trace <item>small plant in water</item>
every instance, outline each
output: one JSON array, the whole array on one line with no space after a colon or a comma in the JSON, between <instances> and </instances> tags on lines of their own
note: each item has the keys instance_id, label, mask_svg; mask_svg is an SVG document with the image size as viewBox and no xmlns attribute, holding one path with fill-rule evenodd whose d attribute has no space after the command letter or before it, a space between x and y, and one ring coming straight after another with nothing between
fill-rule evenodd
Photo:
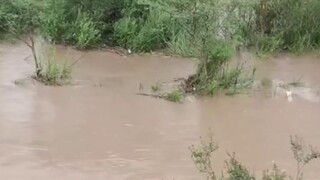
<instances>
[{"instance_id":1,"label":"small plant in water","mask_svg":"<svg viewBox=\"0 0 320 180\"><path fill-rule=\"evenodd\" d=\"M273 164L273 166L272 170L267 170L263 171L263 173L262 180L286 180L288 176L287 176L286 172L283 171L279 169L279 167L275 164Z\"/></svg>"},{"instance_id":2,"label":"small plant in water","mask_svg":"<svg viewBox=\"0 0 320 180\"><path fill-rule=\"evenodd\" d=\"M201 137L201 143L197 147L193 145L189 148L191 152L191 157L195 165L200 172L205 175L207 180L254 180L258 179L240 162L235 158L235 154L229 155L229 159L226 163L226 168L224 172L221 177L217 177L215 172L212 167L213 165L212 156L214 152L218 149L218 145L216 143L213 139L212 133L210 133L207 141L204 141ZM301 138L297 136L294 136L290 138L291 149L297 162L297 170L295 178L288 176L286 172L281 170L275 163L271 170L267 170L263 171L262 178L261 180L302 180L304 167L311 162L311 161L320 157L320 153L317 149L312 146L306 146Z\"/></svg>"},{"instance_id":3,"label":"small plant in water","mask_svg":"<svg viewBox=\"0 0 320 180\"><path fill-rule=\"evenodd\" d=\"M211 160L213 153L214 152L218 149L218 145L215 142L213 138L213 134L211 132L208 137L208 141L207 142L205 141L201 138L201 142L199 146L197 147L193 145L190 147L189 148L191 152L191 157L198 170L206 176L208 180L216 180L217 178L212 166L212 160Z\"/></svg>"},{"instance_id":4,"label":"small plant in water","mask_svg":"<svg viewBox=\"0 0 320 180\"><path fill-rule=\"evenodd\" d=\"M40 74L35 78L39 81L47 85L59 86L61 85L68 84L70 79L71 79L71 72L73 64L69 66L66 62L64 65L60 65L55 59L54 56L54 52L53 50L49 48L48 50L44 50L40 59L41 61L41 69Z\"/></svg>"},{"instance_id":5,"label":"small plant in water","mask_svg":"<svg viewBox=\"0 0 320 180\"><path fill-rule=\"evenodd\" d=\"M287 84L288 86L297 87L302 87L303 85L302 80L301 82L301 78L297 78L299 79L295 79Z\"/></svg>"},{"instance_id":6,"label":"small plant in water","mask_svg":"<svg viewBox=\"0 0 320 180\"><path fill-rule=\"evenodd\" d=\"M41 74L37 79L47 85L51 85L55 86L58 85L58 86L62 85L67 84L71 76L71 70L70 66L64 65L63 66L57 63L56 61L52 60L48 60Z\"/></svg>"},{"instance_id":7,"label":"small plant in water","mask_svg":"<svg viewBox=\"0 0 320 180\"><path fill-rule=\"evenodd\" d=\"M272 86L272 80L271 80L267 78L263 78L261 81L261 86L267 88L273 87Z\"/></svg>"},{"instance_id":8,"label":"small plant in water","mask_svg":"<svg viewBox=\"0 0 320 180\"><path fill-rule=\"evenodd\" d=\"M320 157L320 151L319 151L314 147L310 145L308 146L306 146L302 138L298 136L291 136L290 139L291 149L294 155L294 157L297 163L297 174L295 180L302 180L303 178L303 170L305 166L306 165L310 163L311 161Z\"/></svg>"},{"instance_id":9,"label":"small plant in water","mask_svg":"<svg viewBox=\"0 0 320 180\"><path fill-rule=\"evenodd\" d=\"M183 94L182 90L178 90L180 89L176 90L175 90L165 95L165 99L169 100L167 101L178 102L182 102L184 98L184 92Z\"/></svg>"},{"instance_id":10,"label":"small plant in water","mask_svg":"<svg viewBox=\"0 0 320 180\"><path fill-rule=\"evenodd\" d=\"M228 177L227 180L255 180L256 178L252 175L251 174L248 169L235 158L235 154L234 152L231 156L229 153L229 161L226 161L227 169L227 173Z\"/></svg>"},{"instance_id":11,"label":"small plant in water","mask_svg":"<svg viewBox=\"0 0 320 180\"><path fill-rule=\"evenodd\" d=\"M157 84L151 86L151 90L156 93L156 92L160 92L162 89L162 84L159 82L155 83Z\"/></svg>"}]
</instances>

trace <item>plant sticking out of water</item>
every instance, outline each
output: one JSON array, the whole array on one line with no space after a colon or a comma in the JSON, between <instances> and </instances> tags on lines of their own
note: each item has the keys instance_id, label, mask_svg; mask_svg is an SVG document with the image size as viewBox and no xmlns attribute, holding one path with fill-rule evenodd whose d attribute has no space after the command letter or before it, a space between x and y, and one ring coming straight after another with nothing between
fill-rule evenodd
<instances>
[{"instance_id":1,"label":"plant sticking out of water","mask_svg":"<svg viewBox=\"0 0 320 180\"><path fill-rule=\"evenodd\" d=\"M213 133L212 135L211 131L208 137L208 141L203 140L205 139L200 138L201 143L197 147L193 145L189 147L189 148L191 152L191 157L195 165L199 171L199 172L204 174L208 180L217 180L217 177L214 170L213 171L212 157L214 152L219 148L218 144L214 141L213 137Z\"/></svg>"},{"instance_id":2,"label":"plant sticking out of water","mask_svg":"<svg viewBox=\"0 0 320 180\"><path fill-rule=\"evenodd\" d=\"M169 101L176 102L182 102L184 99L185 95L183 91L179 89L175 90L171 92L164 95L164 98Z\"/></svg>"},{"instance_id":3,"label":"plant sticking out of water","mask_svg":"<svg viewBox=\"0 0 320 180\"><path fill-rule=\"evenodd\" d=\"M185 81L183 86L186 93L195 93L203 95L213 95L220 91L225 91L232 92L231 94L235 93L240 89L247 87L252 83L251 78L244 78L244 67L242 63L238 64L236 67L230 68L228 65L230 60L234 54L236 44L230 38L225 38L221 28L221 23L217 19L221 19L220 14L222 4L217 1L204 0L206 1L190 1L190 4L182 7L184 12L187 13L183 16L177 16L176 21L181 24L181 28L185 28L182 22L186 21L185 17L191 21L192 26L191 30L186 32L190 38L190 44L198 53L194 54L199 61L197 70L195 74L191 76ZM254 76L255 69L252 74Z\"/></svg>"},{"instance_id":4,"label":"plant sticking out of water","mask_svg":"<svg viewBox=\"0 0 320 180\"><path fill-rule=\"evenodd\" d=\"M68 84L70 79L71 79L71 75L72 67L76 62L70 65L69 66L66 62L62 65L58 63L54 56L54 49L50 48L46 50L43 50L40 60L41 60L41 70L39 75L34 78L46 85L59 86L63 85Z\"/></svg>"},{"instance_id":5,"label":"plant sticking out of water","mask_svg":"<svg viewBox=\"0 0 320 180\"><path fill-rule=\"evenodd\" d=\"M270 170L264 170L263 173L262 180L285 180L289 177L288 176L285 171L283 171L280 169L279 168L276 164L273 164L273 168Z\"/></svg>"},{"instance_id":6,"label":"plant sticking out of water","mask_svg":"<svg viewBox=\"0 0 320 180\"><path fill-rule=\"evenodd\" d=\"M306 146L302 138L298 136L291 136L290 139L291 149L294 155L294 157L297 163L297 172L295 180L302 180L303 178L303 173L304 167L312 161L316 159L320 158L320 151L318 150L314 147L310 145L308 146Z\"/></svg>"},{"instance_id":7,"label":"plant sticking out of water","mask_svg":"<svg viewBox=\"0 0 320 180\"><path fill-rule=\"evenodd\" d=\"M261 81L261 86L264 88L271 88L272 87L272 83L273 83L271 79L265 78L264 77Z\"/></svg>"},{"instance_id":8,"label":"plant sticking out of water","mask_svg":"<svg viewBox=\"0 0 320 180\"><path fill-rule=\"evenodd\" d=\"M236 153L231 154L233 155L229 154L228 153L229 159L230 160L226 161L227 173L227 180L254 180L256 179L250 172L247 168L246 166L245 166L236 159L235 154Z\"/></svg>"},{"instance_id":9,"label":"plant sticking out of water","mask_svg":"<svg viewBox=\"0 0 320 180\"><path fill-rule=\"evenodd\" d=\"M162 84L159 82L155 83L157 84L151 86L151 90L155 93L157 93L161 91L162 89Z\"/></svg>"},{"instance_id":10,"label":"plant sticking out of water","mask_svg":"<svg viewBox=\"0 0 320 180\"><path fill-rule=\"evenodd\" d=\"M257 178L249 171L247 167L237 160L234 153L232 155L228 154L229 159L226 163L226 168L222 173L221 177L217 177L217 176L213 168L213 154L218 148L217 144L213 138L213 134L210 132L206 142L201 138L201 143L197 147L193 145L189 148L191 152L191 157L193 161L199 172L205 175L207 180L257 180ZM288 176L286 172L281 170L275 163L271 170L265 170L263 171L261 180L302 180L304 167L311 162L311 161L320 157L320 153L317 149L312 146L306 146L301 138L297 136L292 136L290 139L291 149L297 162L297 170L295 178Z\"/></svg>"},{"instance_id":11,"label":"plant sticking out of water","mask_svg":"<svg viewBox=\"0 0 320 180\"><path fill-rule=\"evenodd\" d=\"M286 84L289 86L296 87L302 87L303 85L303 81L302 83L301 78L297 78L299 79L292 79L294 80Z\"/></svg>"}]
</instances>

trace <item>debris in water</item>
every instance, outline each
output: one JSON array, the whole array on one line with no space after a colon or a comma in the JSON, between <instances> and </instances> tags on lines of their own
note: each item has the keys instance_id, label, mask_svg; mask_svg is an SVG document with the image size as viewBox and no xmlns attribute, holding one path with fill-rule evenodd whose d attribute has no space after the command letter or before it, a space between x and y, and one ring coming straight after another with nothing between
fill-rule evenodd
<instances>
[{"instance_id":1,"label":"debris in water","mask_svg":"<svg viewBox=\"0 0 320 180\"><path fill-rule=\"evenodd\" d=\"M195 101L195 97L193 96L187 96L186 99L187 102L194 102Z\"/></svg>"},{"instance_id":2,"label":"debris in water","mask_svg":"<svg viewBox=\"0 0 320 180\"><path fill-rule=\"evenodd\" d=\"M141 84L143 83L139 83L139 91L142 91L144 88L145 87Z\"/></svg>"},{"instance_id":3,"label":"debris in water","mask_svg":"<svg viewBox=\"0 0 320 180\"><path fill-rule=\"evenodd\" d=\"M292 102L293 100L292 95L292 91L288 90L286 90L286 94L288 101L288 102Z\"/></svg>"},{"instance_id":4,"label":"debris in water","mask_svg":"<svg viewBox=\"0 0 320 180\"><path fill-rule=\"evenodd\" d=\"M127 124L124 125L127 127L134 127L134 125L132 124L127 123Z\"/></svg>"}]
</instances>

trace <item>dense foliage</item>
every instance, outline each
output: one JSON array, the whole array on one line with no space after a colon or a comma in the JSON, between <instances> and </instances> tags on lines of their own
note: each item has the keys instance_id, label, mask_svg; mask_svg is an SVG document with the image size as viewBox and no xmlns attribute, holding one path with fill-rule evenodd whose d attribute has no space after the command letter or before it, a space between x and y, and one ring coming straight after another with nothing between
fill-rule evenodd
<instances>
[{"instance_id":1,"label":"dense foliage","mask_svg":"<svg viewBox=\"0 0 320 180\"><path fill-rule=\"evenodd\" d=\"M30 23L24 18L32 18L43 36L54 43L61 43L75 45L80 48L87 48L103 44L116 45L138 51L149 51L161 48L168 48L179 54L191 56L197 54L193 47L197 41L201 41L201 35L213 40L217 39L232 40L235 45L256 46L260 53L268 53L281 49L295 51L319 47L320 43L320 2L316 0L231 0L227 1L219 0L203 0L199 1L185 0L140 0L136 1L128 0L1 0L0 15L1 34L4 35L6 30L10 30L10 24L15 21L22 25L21 33L27 30L23 27L23 23ZM206 24L207 31L201 28L201 24Z\"/></svg>"}]
</instances>

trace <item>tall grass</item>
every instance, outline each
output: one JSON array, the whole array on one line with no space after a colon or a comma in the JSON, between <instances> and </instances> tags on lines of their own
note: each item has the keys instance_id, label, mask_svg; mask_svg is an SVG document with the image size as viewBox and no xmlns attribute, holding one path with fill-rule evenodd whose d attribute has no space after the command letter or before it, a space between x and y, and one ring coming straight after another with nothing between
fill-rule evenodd
<instances>
[{"instance_id":1,"label":"tall grass","mask_svg":"<svg viewBox=\"0 0 320 180\"><path fill-rule=\"evenodd\" d=\"M66 60L65 60L64 64L59 63L59 61L57 61L56 56L55 48L51 47L46 47L41 49L39 57L39 60L41 64L41 68L40 75L36 77L37 80L45 84L45 85L58 86L64 85L70 83L72 67L72 65L68 64Z\"/></svg>"},{"instance_id":2,"label":"tall grass","mask_svg":"<svg viewBox=\"0 0 320 180\"><path fill-rule=\"evenodd\" d=\"M94 47L99 44L106 43L106 41L112 41L113 25L116 21L122 17L122 12L129 0L43 0L44 8L41 14L41 32L44 37L54 43L62 43L75 46L81 49Z\"/></svg>"},{"instance_id":3,"label":"tall grass","mask_svg":"<svg viewBox=\"0 0 320 180\"><path fill-rule=\"evenodd\" d=\"M160 48L168 48L175 53L187 56L198 56L200 52L196 50L204 34L209 38L232 41L238 46L255 47L260 55L276 52L280 50L287 50L295 52L302 52L310 49L319 48L320 42L320 14L319 10L320 4L319 0L210 0L195 1L189 0L161 0L157 1L149 0L140 0L136 1L128 0L7 0L1 0L0 15L0 24L5 29L12 22L26 23L20 20L29 16L25 9L31 7L36 15L30 16L36 20L40 17L40 29L44 37L52 42L76 45L80 48L86 48L105 43L132 49L136 51L148 51ZM202 26L211 27L206 30Z\"/></svg>"},{"instance_id":4,"label":"tall grass","mask_svg":"<svg viewBox=\"0 0 320 180\"><path fill-rule=\"evenodd\" d=\"M171 23L170 14L160 8L161 5L157 3L148 3L142 4L134 3L130 6L132 7L124 13L124 17L114 24L114 38L117 44L123 47L131 49L135 51L149 51L165 47L165 41L168 35L168 29Z\"/></svg>"},{"instance_id":5,"label":"tall grass","mask_svg":"<svg viewBox=\"0 0 320 180\"><path fill-rule=\"evenodd\" d=\"M77 5L74 7L69 7L69 2L62 0L52 1L54 0L47 0L45 5L45 9L41 15L41 31L44 38L54 43L62 43L74 45L78 48L81 49L89 48L97 44L101 39L101 30L99 24L99 22L94 20L92 15L87 12Z\"/></svg>"},{"instance_id":6,"label":"tall grass","mask_svg":"<svg viewBox=\"0 0 320 180\"><path fill-rule=\"evenodd\" d=\"M88 14L80 12L82 11L80 10L79 10L77 18L73 26L74 26L74 33L71 39L71 40L75 42L76 46L81 49L83 49L94 46L95 45L100 41L101 32L100 31L97 27L93 19L88 16Z\"/></svg>"}]
</instances>

